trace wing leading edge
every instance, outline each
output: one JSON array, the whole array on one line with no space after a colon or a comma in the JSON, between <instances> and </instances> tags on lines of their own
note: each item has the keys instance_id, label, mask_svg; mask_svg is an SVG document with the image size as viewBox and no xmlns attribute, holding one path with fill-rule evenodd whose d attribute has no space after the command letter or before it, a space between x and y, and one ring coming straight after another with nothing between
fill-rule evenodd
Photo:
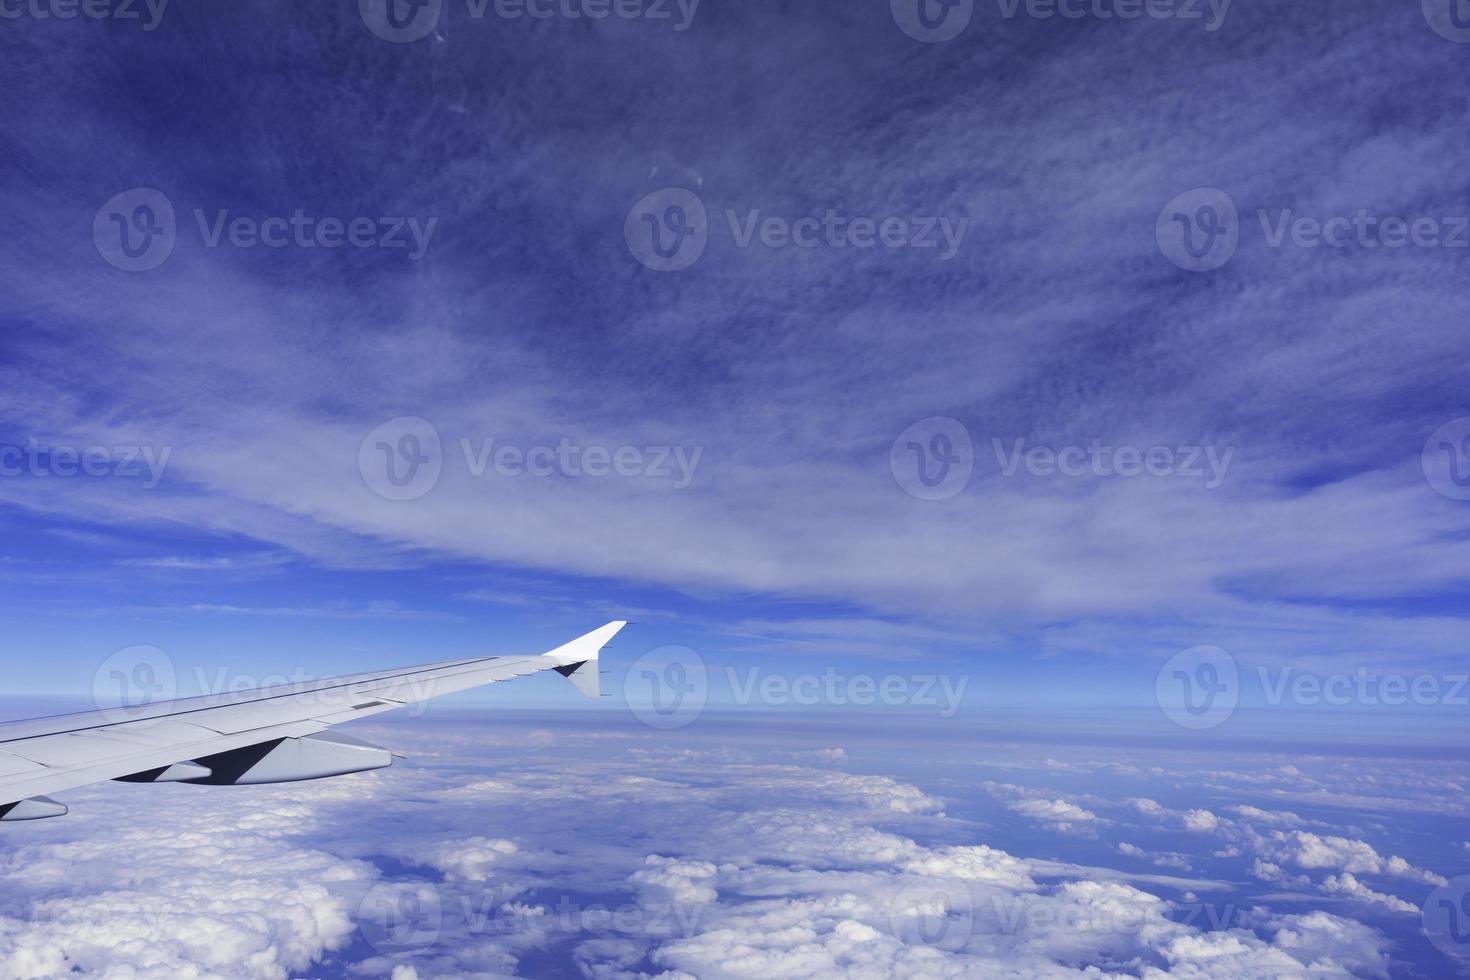
<instances>
[{"instance_id":1,"label":"wing leading edge","mask_svg":"<svg viewBox=\"0 0 1470 980\"><path fill-rule=\"evenodd\" d=\"M585 697L599 697L599 652L627 623L616 620L540 656L494 657L449 662L125 708L107 709L0 725L0 802L0 821L28 820L63 815L68 808L43 795L106 780L240 785L312 779L390 766L392 753L341 734L323 734L331 726L480 686L553 669L570 680Z\"/></svg>"}]
</instances>

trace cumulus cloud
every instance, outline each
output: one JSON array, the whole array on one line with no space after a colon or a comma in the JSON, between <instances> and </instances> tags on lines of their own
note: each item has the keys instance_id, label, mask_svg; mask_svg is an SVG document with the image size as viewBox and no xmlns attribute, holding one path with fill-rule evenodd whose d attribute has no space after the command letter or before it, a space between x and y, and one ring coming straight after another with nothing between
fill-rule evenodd
<instances>
[{"instance_id":1,"label":"cumulus cloud","mask_svg":"<svg viewBox=\"0 0 1470 980\"><path fill-rule=\"evenodd\" d=\"M1097 966L1159 980L1169 977L1379 976L1384 939L1369 927L1325 912L1293 920L1262 909L1233 914L1228 883L1042 860L993 844L986 829L947 815L945 801L896 777L752 760L750 749L723 757L691 740L687 752L664 753L638 741L591 761L585 753L609 741L569 734L546 761L483 769L465 762L504 742L501 733L464 730L431 768L399 767L365 778L232 795L180 796L193 820L183 837L197 864L169 870L128 845L151 831L138 813L99 838L74 821L47 831L64 850L9 854L9 880L43 899L76 903L58 922L90 922L99 938L138 937L138 958L73 941L71 932L40 922L0 930L0 963L42 977L62 947L104 970L108 964L209 975L224 957L239 957L249 977L309 974L325 957L350 955L351 974L372 977L505 976L529 971L551 950L562 949L590 978L624 980L652 977L993 976L1067 977ZM1045 823L1103 823L1093 807L1144 813L1156 808L991 784L988 794ZM1335 868L1320 896L1368 914L1402 915L1402 901L1366 885L1356 873ZM1327 836L1273 830L1260 841L1309 859L1327 850L1359 863L1368 853ZM1115 845L1128 858L1184 870L1188 856L1135 842ZM394 940L405 909L428 915L430 932L423 942ZM97 789L75 815L110 820L106 794ZM1256 877L1286 883L1284 866L1260 856ZM208 865L216 895L184 886ZM1167 831L1187 841L1179 821L1187 811L1168 811ZM1216 833L1248 834L1221 816ZM79 885L71 871L78 863L93 870ZM220 905L226 898L241 917L233 923ZM106 852L113 865L87 859ZM386 895L387 918L374 911Z\"/></svg>"},{"instance_id":2,"label":"cumulus cloud","mask_svg":"<svg viewBox=\"0 0 1470 980\"><path fill-rule=\"evenodd\" d=\"M1274 811L1262 809L1251 805L1237 805L1229 809L1243 819L1249 821L1277 826L1300 826L1305 822L1301 817L1291 811Z\"/></svg>"},{"instance_id":3,"label":"cumulus cloud","mask_svg":"<svg viewBox=\"0 0 1470 980\"><path fill-rule=\"evenodd\" d=\"M1026 799L1013 802L1007 805L1011 810L1035 820L1059 827L1069 827L1074 824L1091 822L1098 820L1097 815L1073 803L1058 799L1049 800L1041 799Z\"/></svg>"},{"instance_id":4,"label":"cumulus cloud","mask_svg":"<svg viewBox=\"0 0 1470 980\"><path fill-rule=\"evenodd\" d=\"M1318 911L1300 915L1267 916L1262 924L1272 935L1272 942L1304 963L1337 963L1357 977L1389 977L1389 955L1381 932L1351 919Z\"/></svg>"},{"instance_id":5,"label":"cumulus cloud","mask_svg":"<svg viewBox=\"0 0 1470 980\"><path fill-rule=\"evenodd\" d=\"M1166 809L1155 800L1144 798L1140 798L1130 801L1134 807L1141 814L1152 817L1161 818L1167 813Z\"/></svg>"},{"instance_id":6,"label":"cumulus cloud","mask_svg":"<svg viewBox=\"0 0 1470 980\"><path fill-rule=\"evenodd\" d=\"M1147 860L1159 867L1181 870L1191 870L1191 865L1188 859L1184 854L1176 852L1149 852L1129 842L1122 842L1116 845L1116 849L1119 853L1142 860Z\"/></svg>"},{"instance_id":7,"label":"cumulus cloud","mask_svg":"<svg viewBox=\"0 0 1470 980\"><path fill-rule=\"evenodd\" d=\"M717 899L716 881L718 872L714 863L699 861L682 861L650 854L645 860L645 866L630 876L630 881L642 888L646 897L651 895L654 900L687 905L708 905Z\"/></svg>"},{"instance_id":8,"label":"cumulus cloud","mask_svg":"<svg viewBox=\"0 0 1470 980\"><path fill-rule=\"evenodd\" d=\"M377 793L372 781L350 778L295 791L263 789L250 801L192 787L170 794L168 828L162 830L146 795L164 788L99 787L78 793L84 812L35 830L0 853L0 877L8 900L0 927L0 973L23 980L81 972L98 976L245 976L281 980L301 973L325 954L349 944L356 930L351 894L377 878L376 868L301 839L320 827L319 812L337 807L371 805Z\"/></svg>"},{"instance_id":9,"label":"cumulus cloud","mask_svg":"<svg viewBox=\"0 0 1470 980\"><path fill-rule=\"evenodd\" d=\"M1395 912L1413 915L1417 915L1421 912L1418 906L1391 895L1375 891L1360 881L1352 873L1344 871L1340 874L1328 876L1322 883L1322 889L1326 894L1338 895L1365 902L1381 905Z\"/></svg>"},{"instance_id":10,"label":"cumulus cloud","mask_svg":"<svg viewBox=\"0 0 1470 980\"><path fill-rule=\"evenodd\" d=\"M437 870L452 879L475 881L485 880L498 865L503 865L507 859L514 859L519 853L519 848L513 841L475 836L451 842L441 842L425 847L416 846L411 842L396 850L399 855Z\"/></svg>"},{"instance_id":11,"label":"cumulus cloud","mask_svg":"<svg viewBox=\"0 0 1470 980\"><path fill-rule=\"evenodd\" d=\"M1219 827L1219 818L1210 811L1202 809L1193 809L1183 815L1184 828L1197 833L1212 833Z\"/></svg>"},{"instance_id":12,"label":"cumulus cloud","mask_svg":"<svg viewBox=\"0 0 1470 980\"><path fill-rule=\"evenodd\" d=\"M1333 835L1320 835L1306 831L1276 832L1259 839L1260 849L1305 869L1320 870L1326 869L1355 873L1383 874L1430 884L1443 884L1445 879L1435 873L1415 867L1401 857L1384 858L1369 842Z\"/></svg>"}]
</instances>

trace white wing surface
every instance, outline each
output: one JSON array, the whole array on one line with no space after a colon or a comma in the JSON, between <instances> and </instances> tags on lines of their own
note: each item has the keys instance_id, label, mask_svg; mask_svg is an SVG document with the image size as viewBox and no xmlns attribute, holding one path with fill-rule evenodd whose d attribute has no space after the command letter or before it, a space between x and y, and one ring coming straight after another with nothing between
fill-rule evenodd
<instances>
[{"instance_id":1,"label":"white wing surface","mask_svg":"<svg viewBox=\"0 0 1470 980\"><path fill-rule=\"evenodd\" d=\"M0 724L0 822L64 815L67 807L43 795L106 780L237 785L297 781L391 766L391 752L327 730L332 726L475 687L552 669L571 680L586 697L599 697L599 653L627 623L617 620L540 656L504 656L456 661L215 695Z\"/></svg>"}]
</instances>

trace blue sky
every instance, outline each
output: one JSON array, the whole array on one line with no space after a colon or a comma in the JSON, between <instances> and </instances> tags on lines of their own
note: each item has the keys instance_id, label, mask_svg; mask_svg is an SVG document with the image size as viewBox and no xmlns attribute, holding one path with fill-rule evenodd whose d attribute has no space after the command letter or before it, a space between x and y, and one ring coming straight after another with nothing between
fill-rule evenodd
<instances>
[{"instance_id":1,"label":"blue sky","mask_svg":"<svg viewBox=\"0 0 1470 980\"><path fill-rule=\"evenodd\" d=\"M1465 741L1470 425L1463 291L1470 235L1468 39L1447 3L1199 4L1128 19L1116 4L959 4L927 28L915 2L646 4L595 20L586 5L430 4L334 3L141 6L141 19L44 16L52 5L0 6L0 208L6 216L0 301L0 644L14 716L59 706L472 656L543 651L615 617L635 622L608 653L606 719L679 719L690 736L725 711L800 740L803 725L915 725L912 745L953 733L1098 738L1121 754L1165 743L1225 754L1302 742L1317 752L1441 762ZM550 710L576 695L545 677L457 698L455 704ZM902 757L888 756L873 772L905 780Z\"/></svg>"},{"instance_id":2,"label":"blue sky","mask_svg":"<svg viewBox=\"0 0 1470 980\"><path fill-rule=\"evenodd\" d=\"M6 148L5 442L43 461L5 478L7 611L22 690L63 691L100 656L135 642L250 671L285 658L312 670L546 645L616 614L640 621L643 649L679 641L712 658L989 664L1047 696L1149 702L1155 668L1181 649L1214 644L1251 666L1447 672L1463 652L1466 507L1425 479L1425 441L1466 412L1455 217L1464 210L1462 46L1439 37L1418 10L1339 4L1328 17L1287 4L1240 7L1217 30L1188 20L1040 19L983 7L952 42L914 42L883 8L707 7L685 31L663 21L477 18L453 3L421 42L383 42L354 9L167 10L154 31L124 22L12 20ZM1199 188L1217 188L1239 209L1238 247L1222 268L1179 269L1157 233ZM624 239L670 187L695 196L706 211L705 250L689 268L655 273ZM1271 244L1284 215L1324 222L1358 213L1436 222L1443 248ZM902 219L908 240L964 229L957 247L766 246L752 221ZM412 500L384 499L368 480L381 441L397 450L403 418L425 419L440 442L437 480ZM937 501L912 494L911 427L949 418L969 440L970 480ZM1064 475L1016 458L1094 446L1168 449L1167 476ZM305 221L361 219L405 248L238 244L300 213ZM124 271L115 222L134 220L145 187L173 210L171 244L151 270ZM502 470L492 452L567 445L626 456L628 475ZM47 451L106 449L104 476L64 476Z\"/></svg>"}]
</instances>

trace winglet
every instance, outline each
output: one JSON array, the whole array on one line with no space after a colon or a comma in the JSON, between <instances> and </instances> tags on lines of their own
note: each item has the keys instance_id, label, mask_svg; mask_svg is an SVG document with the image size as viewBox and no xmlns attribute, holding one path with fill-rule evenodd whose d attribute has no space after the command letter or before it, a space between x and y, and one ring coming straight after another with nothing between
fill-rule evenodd
<instances>
[{"instance_id":1,"label":"winglet","mask_svg":"<svg viewBox=\"0 0 1470 980\"><path fill-rule=\"evenodd\" d=\"M556 662L555 670L572 682L585 697L595 698L600 696L600 678L598 664L600 651L617 633L627 625L626 621L614 621L542 655Z\"/></svg>"}]
</instances>

